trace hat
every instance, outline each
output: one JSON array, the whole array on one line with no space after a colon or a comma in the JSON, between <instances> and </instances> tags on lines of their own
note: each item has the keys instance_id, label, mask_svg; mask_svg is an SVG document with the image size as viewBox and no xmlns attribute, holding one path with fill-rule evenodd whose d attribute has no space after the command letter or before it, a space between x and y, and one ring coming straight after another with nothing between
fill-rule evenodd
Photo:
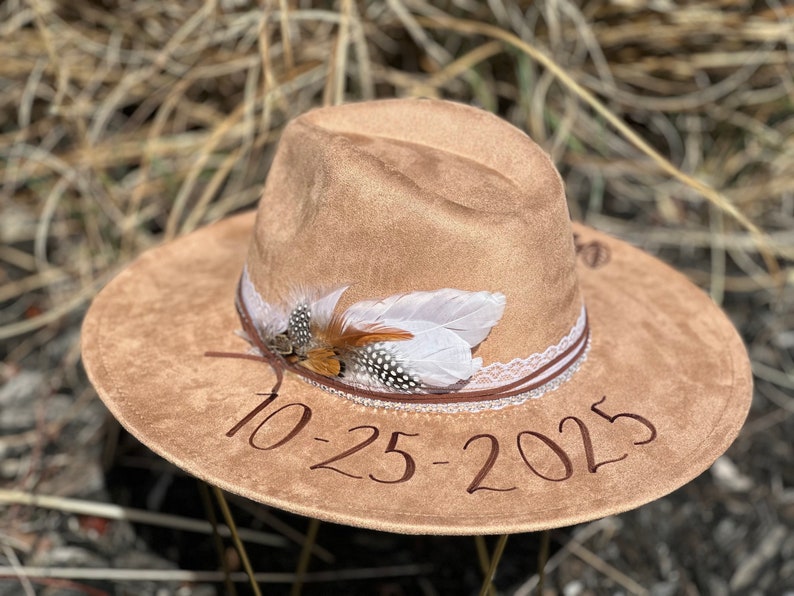
<instances>
[{"instance_id":1,"label":"hat","mask_svg":"<svg viewBox=\"0 0 794 596\"><path fill-rule=\"evenodd\" d=\"M144 253L97 295L83 323L82 350L87 374L111 412L140 441L187 472L229 491L284 510L329 521L394 532L440 534L514 533L570 525L629 510L669 493L707 469L736 437L750 405L752 384L748 355L734 327L707 295L665 264L626 243L569 220L562 180L546 153L522 132L488 112L451 102L415 99L368 102L314 110L293 120L284 130L257 212L234 216Z\"/></svg>"}]
</instances>

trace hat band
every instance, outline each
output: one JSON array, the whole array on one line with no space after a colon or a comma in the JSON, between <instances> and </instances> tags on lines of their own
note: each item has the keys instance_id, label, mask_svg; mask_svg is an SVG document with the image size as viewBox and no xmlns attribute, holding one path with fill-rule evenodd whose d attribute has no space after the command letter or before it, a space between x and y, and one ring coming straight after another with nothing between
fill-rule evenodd
<instances>
[{"instance_id":1,"label":"hat band","mask_svg":"<svg viewBox=\"0 0 794 596\"><path fill-rule=\"evenodd\" d=\"M590 344L590 333L586 309L582 306L579 317L567 334L558 343L525 358L516 358L507 363L496 362L480 369L467 381L442 389L428 389L415 393L396 393L374 390L368 387L321 375L289 362L269 349L261 340L257 330L268 324L257 316L271 308L258 292L247 274L243 274L238 285L236 305L244 331L258 352L272 364L295 373L309 383L338 396L366 406L420 412L473 412L500 408L523 403L529 399L536 399L570 379L586 359Z\"/></svg>"}]
</instances>

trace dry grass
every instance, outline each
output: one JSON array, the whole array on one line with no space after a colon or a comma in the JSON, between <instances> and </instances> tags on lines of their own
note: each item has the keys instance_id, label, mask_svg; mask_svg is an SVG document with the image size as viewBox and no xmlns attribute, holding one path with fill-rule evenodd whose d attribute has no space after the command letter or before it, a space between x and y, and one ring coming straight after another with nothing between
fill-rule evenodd
<instances>
[{"instance_id":1,"label":"dry grass","mask_svg":"<svg viewBox=\"0 0 794 596\"><path fill-rule=\"evenodd\" d=\"M143 249L255 204L283 124L313 106L380 97L424 95L459 100L493 110L527 131L550 152L565 176L573 216L644 247L682 268L728 310L749 341L759 392L750 423L730 455L752 483L745 494L764 501L779 523L792 523L792 473L768 462L790 468L794 375L794 10L789 4L709 0L685 4L555 0L544 4L511 0L426 2L422 0L352 1L322 2L219 0L199 2L7 0L0 5L0 334L4 359L0 377L9 386L29 371L46 370L45 378L27 386L29 400L9 396L1 408L23 408L22 421L3 421L0 451L7 457L0 472L2 486L65 497L86 495L86 486L69 475L68 466L92 461L114 438L100 423L102 411L80 373L77 327L86 304L104 282ZM11 538L29 514L10 508L0 538L9 565L21 564L31 554ZM730 587L741 586L739 555L734 550L708 567ZM739 524L749 549L765 540L769 528L744 511ZM714 588L677 557L673 566L701 591ZM660 570L644 570L641 581L666 575ZM735 492L707 496L734 504ZM777 550L794 541L789 531ZM762 564L753 581L768 573Z\"/></svg>"}]
</instances>

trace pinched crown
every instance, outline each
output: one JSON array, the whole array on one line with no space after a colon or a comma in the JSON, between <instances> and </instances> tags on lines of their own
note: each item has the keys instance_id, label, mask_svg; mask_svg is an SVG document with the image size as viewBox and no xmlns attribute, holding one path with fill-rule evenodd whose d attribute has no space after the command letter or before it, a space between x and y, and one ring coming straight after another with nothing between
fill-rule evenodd
<instances>
[{"instance_id":1,"label":"pinched crown","mask_svg":"<svg viewBox=\"0 0 794 596\"><path fill-rule=\"evenodd\" d=\"M267 302L282 303L295 286L328 287L351 284L337 306L342 311L357 301L415 291L446 288L503 293L507 298L502 320L475 352L486 365L541 353L567 335L582 315L582 302L575 273L574 245L562 182L548 155L522 132L488 112L458 104L432 100L390 100L318 109L295 119L285 129L261 200L247 264L252 284Z\"/></svg>"}]
</instances>

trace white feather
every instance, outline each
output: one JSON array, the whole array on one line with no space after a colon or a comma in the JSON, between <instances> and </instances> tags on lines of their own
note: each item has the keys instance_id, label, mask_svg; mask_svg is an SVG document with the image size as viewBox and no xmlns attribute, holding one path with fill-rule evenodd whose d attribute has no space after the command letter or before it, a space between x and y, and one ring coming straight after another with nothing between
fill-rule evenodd
<instances>
[{"instance_id":1,"label":"white feather","mask_svg":"<svg viewBox=\"0 0 794 596\"><path fill-rule=\"evenodd\" d=\"M242 301L263 341L267 343L274 337L286 330L288 323L287 314L281 309L267 303L257 291L251 280L246 266L243 271L240 287Z\"/></svg>"},{"instance_id":2,"label":"white feather","mask_svg":"<svg viewBox=\"0 0 794 596\"><path fill-rule=\"evenodd\" d=\"M431 387L444 387L469 378L478 370L481 364L481 358L473 359L468 343L455 333L434 323L426 321L408 321L386 319L384 324L411 332L414 336L410 340L395 342L384 342L384 347L388 347L403 364L408 372L418 377L424 385Z\"/></svg>"},{"instance_id":3,"label":"white feather","mask_svg":"<svg viewBox=\"0 0 794 596\"><path fill-rule=\"evenodd\" d=\"M502 316L506 300L503 294L484 291L474 292L447 288L434 291L423 291L394 295L379 301L371 300L357 302L346 311L345 316L350 323L371 323L388 321L396 327L402 328L401 323L405 321L426 321L451 331L466 342L469 347L473 347L482 342Z\"/></svg>"},{"instance_id":4,"label":"white feather","mask_svg":"<svg viewBox=\"0 0 794 596\"><path fill-rule=\"evenodd\" d=\"M316 295L317 296L310 304L312 322L322 328L326 327L330 321L337 303L343 293L347 290L349 286L341 286L320 295L320 291Z\"/></svg>"}]
</instances>

